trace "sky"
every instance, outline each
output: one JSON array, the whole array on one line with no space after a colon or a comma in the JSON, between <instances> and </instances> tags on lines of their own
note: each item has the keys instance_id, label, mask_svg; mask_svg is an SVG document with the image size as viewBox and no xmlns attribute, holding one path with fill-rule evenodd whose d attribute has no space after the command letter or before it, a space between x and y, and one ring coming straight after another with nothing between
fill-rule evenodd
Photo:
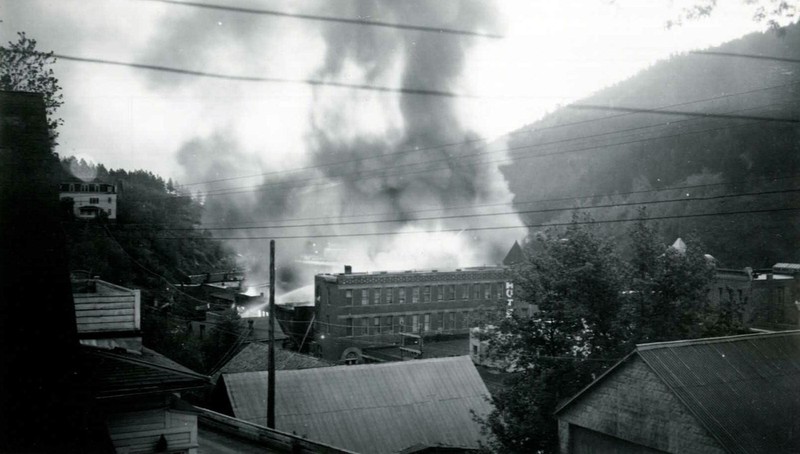
<instances>
[{"instance_id":1,"label":"sky","mask_svg":"<svg viewBox=\"0 0 800 454\"><path fill-rule=\"evenodd\" d=\"M751 11L741 2L727 2L710 18L667 30L664 23L679 14L682 4L673 0L612 1L606 0L529 1L491 1L481 30L502 35L504 39L461 37L467 47L463 70L454 87L433 87L482 96L459 101L460 121L481 136L495 137L530 123L546 112L626 78L669 54L715 45L764 27L751 21ZM226 131L236 138L243 150L266 168L280 170L304 165L314 103L312 89L301 85L267 84L211 80L133 69L61 60L55 68L65 96L59 154L84 156L111 167L146 169L188 183L186 171L176 157L181 147L194 139ZM0 41L9 42L19 30L38 40L40 49L66 55L178 67L232 74L304 79L313 77L325 63L326 24L314 21L207 10L171 4L137 0L1 0L0 5ZM402 16L374 1L303 1L203 0L208 3L343 17L359 9L358 4L373 4L374 19L394 23ZM361 131L383 132L397 121L397 113L383 107L392 94L375 95L331 88L328 96L362 98L347 114ZM422 25L464 28L447 6L434 8L439 16L407 17ZM354 64L343 71L341 81L358 82L364 79L360 68ZM360 33L358 25L337 25L344 32ZM418 35L431 41L438 38L431 33ZM420 4L429 2L409 1L411 10ZM395 30L378 30L391 37Z\"/></svg>"},{"instance_id":2,"label":"sky","mask_svg":"<svg viewBox=\"0 0 800 454\"><path fill-rule=\"evenodd\" d=\"M160 66L231 75L443 91L463 95L456 98L292 83L232 81L61 59L54 68L64 92L58 154L77 156L112 168L145 169L203 191L260 187L259 192L244 192L211 206L206 222L229 226L288 219L341 217L377 213L366 219L392 221L386 224L277 230L294 236L364 232L375 236L339 239L324 244L340 258L360 268L400 269L491 264L527 232L511 206L512 196L497 166L462 166L471 154L504 147L504 134L536 121L548 112L627 78L670 55L716 45L766 27L752 20L753 9L742 1L722 2L711 17L670 28L665 25L691 3L680 0L511 0L482 1L396 0L196 0L209 4L472 31L503 36L499 39L306 20L195 7L155 0L0 0L0 41L9 42L21 31L38 41L38 49L67 56ZM486 206L511 214L472 221L429 219L418 210L450 210L457 206ZM263 252L264 242L232 241L239 253ZM287 248L295 257L323 246L297 240ZM510 230L470 232L471 227L511 226ZM316 184L296 184L292 176L305 176ZM437 146L454 142L469 144L451 148ZM383 235L391 226L403 235ZM311 166L315 169L296 173L292 170ZM436 173L425 173L425 168L436 165ZM400 174L387 169L412 170ZM476 207L473 213L490 213Z\"/></svg>"}]
</instances>

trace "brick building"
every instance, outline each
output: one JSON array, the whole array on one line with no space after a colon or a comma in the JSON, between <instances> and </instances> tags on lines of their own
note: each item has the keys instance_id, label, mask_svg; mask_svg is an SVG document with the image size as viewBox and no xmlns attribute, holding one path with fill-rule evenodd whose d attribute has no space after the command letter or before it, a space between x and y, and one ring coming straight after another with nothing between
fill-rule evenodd
<instances>
[{"instance_id":1,"label":"brick building","mask_svg":"<svg viewBox=\"0 0 800 454\"><path fill-rule=\"evenodd\" d=\"M711 305L720 308L730 308L741 312L742 321L748 326L771 329L794 329L800 327L800 306L796 303L800 298L800 280L798 276L800 269L800 264L778 263L771 268L754 270L750 268L736 269L717 268L715 277L708 290L708 300Z\"/></svg>"},{"instance_id":2,"label":"brick building","mask_svg":"<svg viewBox=\"0 0 800 454\"><path fill-rule=\"evenodd\" d=\"M800 364L800 330L779 333L748 335L639 345L636 349L586 388L560 406L556 413L558 420L560 453L616 452L621 453L779 453L800 451Z\"/></svg>"},{"instance_id":3,"label":"brick building","mask_svg":"<svg viewBox=\"0 0 800 454\"><path fill-rule=\"evenodd\" d=\"M513 299L505 297L510 284L508 269L504 267L480 267L459 269L445 272L425 271L352 273L350 267L345 267L345 272L337 274L317 274L315 280L314 347L323 358L334 361L343 360L361 360L363 349L400 344L404 334L411 334L423 337L436 335L445 336L460 335L466 337L469 332L471 315L482 308L506 307Z\"/></svg>"}]
</instances>

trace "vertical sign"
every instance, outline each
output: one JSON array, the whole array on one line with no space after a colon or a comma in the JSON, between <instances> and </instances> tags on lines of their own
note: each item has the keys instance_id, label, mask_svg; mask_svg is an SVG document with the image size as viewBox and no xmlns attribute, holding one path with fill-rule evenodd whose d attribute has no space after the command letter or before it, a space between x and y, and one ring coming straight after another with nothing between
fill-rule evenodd
<instances>
[{"instance_id":1,"label":"vertical sign","mask_svg":"<svg viewBox=\"0 0 800 454\"><path fill-rule=\"evenodd\" d=\"M513 306L514 286L513 282L505 282L505 296L507 304L506 317L510 317L513 311Z\"/></svg>"}]
</instances>

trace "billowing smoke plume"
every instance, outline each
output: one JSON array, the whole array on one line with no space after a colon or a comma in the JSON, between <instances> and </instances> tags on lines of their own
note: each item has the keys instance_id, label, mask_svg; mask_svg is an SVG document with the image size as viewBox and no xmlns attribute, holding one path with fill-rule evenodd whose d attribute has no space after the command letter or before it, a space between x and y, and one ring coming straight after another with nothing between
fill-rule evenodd
<instances>
[{"instance_id":1,"label":"billowing smoke plume","mask_svg":"<svg viewBox=\"0 0 800 454\"><path fill-rule=\"evenodd\" d=\"M266 175L259 190L206 198L208 224L233 226L299 225L303 227L221 231L216 236L294 237L278 240L279 268L294 267L295 271L280 274L293 282L283 282L286 289L311 284L313 272L323 270L327 263L339 271L342 264L354 265L355 271L440 268L496 264L524 231L516 214L457 218L462 214L511 213L511 195L495 163L504 144L493 144L494 149L461 125L459 98L353 90L332 87L315 87L310 94L309 125L304 142L307 171ZM477 38L425 32L315 22L314 26L325 42L325 51L319 66L310 78L358 84L458 92L467 53ZM474 30L495 31L493 9L485 2L399 2L387 0L335 4L338 10L320 12L331 15ZM178 155L190 179L201 181L278 170L284 166L268 153L248 154L229 133L219 133L185 144ZM267 239L232 241L260 277L255 280L266 279ZM514 229L475 230L471 228L519 226ZM217 183L202 188L213 191L220 187Z\"/></svg>"}]
</instances>

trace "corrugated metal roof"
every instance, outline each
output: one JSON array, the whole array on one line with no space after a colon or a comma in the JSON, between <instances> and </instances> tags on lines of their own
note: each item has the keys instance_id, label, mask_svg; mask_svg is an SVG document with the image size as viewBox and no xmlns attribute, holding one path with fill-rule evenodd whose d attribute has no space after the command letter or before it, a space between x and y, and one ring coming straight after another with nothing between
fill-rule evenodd
<instances>
[{"instance_id":1,"label":"corrugated metal roof","mask_svg":"<svg viewBox=\"0 0 800 454\"><path fill-rule=\"evenodd\" d=\"M472 419L471 410L484 417L489 412L488 391L469 357L460 357L353 366L344 366L276 372L276 428L335 446L366 453L394 453L413 445L477 448L481 427ZM258 424L266 425L267 372L247 372L235 374L224 374L219 386L225 386L235 417Z\"/></svg>"},{"instance_id":2,"label":"corrugated metal roof","mask_svg":"<svg viewBox=\"0 0 800 454\"><path fill-rule=\"evenodd\" d=\"M675 393L710 432L731 452L760 453L797 452L800 448L800 330L791 332L737 336L690 342L651 344L639 346L637 352L644 360Z\"/></svg>"}]
</instances>

